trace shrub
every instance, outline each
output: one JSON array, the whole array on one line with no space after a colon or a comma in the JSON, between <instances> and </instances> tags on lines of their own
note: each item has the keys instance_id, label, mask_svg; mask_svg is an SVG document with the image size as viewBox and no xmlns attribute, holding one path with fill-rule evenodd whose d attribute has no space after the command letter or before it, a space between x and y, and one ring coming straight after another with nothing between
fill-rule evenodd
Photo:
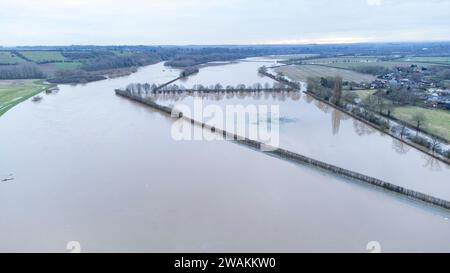
<instances>
[{"instance_id":1,"label":"shrub","mask_svg":"<svg viewBox=\"0 0 450 273\"><path fill-rule=\"evenodd\" d=\"M427 148L430 148L431 144L426 138L422 137L417 135L417 136L412 137L410 140L414 143Z\"/></svg>"},{"instance_id":2,"label":"shrub","mask_svg":"<svg viewBox=\"0 0 450 273\"><path fill-rule=\"evenodd\" d=\"M450 159L450 150L447 150L444 154L446 158Z\"/></svg>"}]
</instances>

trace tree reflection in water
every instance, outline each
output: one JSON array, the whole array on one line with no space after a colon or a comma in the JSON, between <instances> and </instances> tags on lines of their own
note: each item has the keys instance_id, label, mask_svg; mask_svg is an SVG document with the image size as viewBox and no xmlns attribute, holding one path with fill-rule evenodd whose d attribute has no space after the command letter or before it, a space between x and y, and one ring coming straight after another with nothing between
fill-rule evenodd
<instances>
[{"instance_id":1,"label":"tree reflection in water","mask_svg":"<svg viewBox=\"0 0 450 273\"><path fill-rule=\"evenodd\" d=\"M411 148L412 147L404 143L403 142L393 138L392 148L399 154L404 154L408 153Z\"/></svg>"},{"instance_id":2,"label":"tree reflection in water","mask_svg":"<svg viewBox=\"0 0 450 273\"><path fill-rule=\"evenodd\" d=\"M431 171L440 171L442 170L440 161L432 157L425 154L423 154L422 157L425 161L424 165L423 166Z\"/></svg>"},{"instance_id":3,"label":"tree reflection in water","mask_svg":"<svg viewBox=\"0 0 450 273\"><path fill-rule=\"evenodd\" d=\"M314 101L314 98L312 96L308 95L305 96L305 101L309 104Z\"/></svg>"},{"instance_id":4,"label":"tree reflection in water","mask_svg":"<svg viewBox=\"0 0 450 273\"><path fill-rule=\"evenodd\" d=\"M315 99L314 103L317 107L319 109L323 112L327 114L329 113L331 107L328 105L320 101L316 100Z\"/></svg>"},{"instance_id":5,"label":"tree reflection in water","mask_svg":"<svg viewBox=\"0 0 450 273\"><path fill-rule=\"evenodd\" d=\"M341 121L350 119L350 116L349 116L342 112L336 109L333 109L331 116L332 120L332 131L333 135L337 135L339 132Z\"/></svg>"},{"instance_id":6,"label":"tree reflection in water","mask_svg":"<svg viewBox=\"0 0 450 273\"><path fill-rule=\"evenodd\" d=\"M206 92L208 93L200 92L166 92L162 93L152 94L145 95L145 97L156 101L179 101L183 100L188 97L194 97L203 99L207 100L220 101L226 99L231 99L236 98L240 100L250 98L254 100L260 100L262 99L283 102L289 100L296 101L300 100L302 96L301 92L241 92L238 91L234 92Z\"/></svg>"},{"instance_id":7,"label":"tree reflection in water","mask_svg":"<svg viewBox=\"0 0 450 273\"><path fill-rule=\"evenodd\" d=\"M353 119L353 126L356 133L357 134L360 136L368 135L372 134L376 132L376 129L373 128L355 119Z\"/></svg>"}]
</instances>

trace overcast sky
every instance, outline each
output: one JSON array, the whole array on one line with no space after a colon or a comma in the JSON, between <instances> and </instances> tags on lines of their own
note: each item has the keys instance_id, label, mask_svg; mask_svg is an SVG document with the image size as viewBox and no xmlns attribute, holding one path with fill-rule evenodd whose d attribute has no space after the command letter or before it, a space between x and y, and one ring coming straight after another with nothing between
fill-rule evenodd
<instances>
[{"instance_id":1,"label":"overcast sky","mask_svg":"<svg viewBox=\"0 0 450 273\"><path fill-rule=\"evenodd\" d=\"M360 42L410 41L435 41L450 40L450 0L276 0L272 1L252 0L120 0L0 0L0 45L8 46L15 45L128 44L160 45L175 44L248 44L271 43L284 44Z\"/></svg>"}]
</instances>

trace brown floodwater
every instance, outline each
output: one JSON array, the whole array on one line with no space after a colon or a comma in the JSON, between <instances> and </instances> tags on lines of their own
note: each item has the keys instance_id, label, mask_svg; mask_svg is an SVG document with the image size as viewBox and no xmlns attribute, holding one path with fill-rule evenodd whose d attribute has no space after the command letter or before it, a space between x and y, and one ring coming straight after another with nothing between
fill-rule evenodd
<instances>
[{"instance_id":1,"label":"brown floodwater","mask_svg":"<svg viewBox=\"0 0 450 273\"><path fill-rule=\"evenodd\" d=\"M284 92L280 94L267 93L259 95L253 94L216 95L208 94L189 96L164 95L157 99L162 104L172 104L176 106L184 105L188 106L192 116L194 111L194 98L202 100L203 108L212 105L219 105L226 113L226 107L230 105L258 105L279 106L279 147L293 151L313 158L387 181L414 190L432 195L443 199L450 200L450 169L448 165L364 124L337 110L305 94Z\"/></svg>"},{"instance_id":2,"label":"brown floodwater","mask_svg":"<svg viewBox=\"0 0 450 273\"><path fill-rule=\"evenodd\" d=\"M0 182L0 251L48 251L67 252L66 245L69 241L79 241L84 252L113 251L161 252L216 252L220 251L247 252L366 251L368 241L378 241L385 252L400 251L450 251L450 212L431 207L363 184L347 180L307 167L290 163L227 141L175 141L171 136L172 119L143 106L114 95L114 89L132 82L166 82L179 72L157 64L143 68L129 76L76 86L60 85L59 93L47 95L38 104L29 100L18 105L0 118L0 178L13 177L10 181ZM388 180L403 181L411 185L427 183L434 190L448 179L448 168L441 165L439 170L425 165L427 161L414 151L398 152L391 139L376 132L358 133L369 129L357 129L350 118L337 118L331 109L325 110L304 96L298 99L276 100L287 121L281 124L281 145L311 156ZM229 84L263 82L271 82L257 75L256 70L262 63L247 62L207 67L186 82L200 81L204 74L219 75L221 70L228 74ZM230 98L243 103L253 103L252 99ZM223 82L219 76L204 83Z\"/></svg>"}]
</instances>

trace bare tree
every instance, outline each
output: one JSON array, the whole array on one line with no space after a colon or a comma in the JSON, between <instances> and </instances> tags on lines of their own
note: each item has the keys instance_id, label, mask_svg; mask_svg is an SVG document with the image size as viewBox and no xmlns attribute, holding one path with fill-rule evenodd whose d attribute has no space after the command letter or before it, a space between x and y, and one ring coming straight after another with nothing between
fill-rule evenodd
<instances>
[{"instance_id":1,"label":"bare tree","mask_svg":"<svg viewBox=\"0 0 450 273\"><path fill-rule=\"evenodd\" d=\"M375 96L376 98L376 107L380 115L382 114L384 109L386 108L386 104L384 100L381 96Z\"/></svg>"},{"instance_id":2,"label":"bare tree","mask_svg":"<svg viewBox=\"0 0 450 273\"><path fill-rule=\"evenodd\" d=\"M405 135L406 129L406 125L402 125L400 134L401 138L402 140L404 135Z\"/></svg>"},{"instance_id":3,"label":"bare tree","mask_svg":"<svg viewBox=\"0 0 450 273\"><path fill-rule=\"evenodd\" d=\"M309 77L307 79L307 91L313 93L319 92L322 87L319 78Z\"/></svg>"},{"instance_id":4,"label":"bare tree","mask_svg":"<svg viewBox=\"0 0 450 273\"><path fill-rule=\"evenodd\" d=\"M267 67L265 66L263 66L259 68L258 71L259 73L263 73L262 74L267 72Z\"/></svg>"},{"instance_id":5,"label":"bare tree","mask_svg":"<svg viewBox=\"0 0 450 273\"><path fill-rule=\"evenodd\" d=\"M438 152L441 148L441 144L438 138L434 136L431 139L430 146L430 150L433 152Z\"/></svg>"},{"instance_id":6,"label":"bare tree","mask_svg":"<svg viewBox=\"0 0 450 273\"><path fill-rule=\"evenodd\" d=\"M339 105L341 100L342 94L342 90L343 82L342 77L338 76L337 76L334 81L334 87L332 93L332 103L336 105Z\"/></svg>"},{"instance_id":7,"label":"bare tree","mask_svg":"<svg viewBox=\"0 0 450 273\"><path fill-rule=\"evenodd\" d=\"M388 118L390 118L393 114L395 110L395 108L393 104L391 103L387 103L386 105L386 109Z\"/></svg>"},{"instance_id":8,"label":"bare tree","mask_svg":"<svg viewBox=\"0 0 450 273\"><path fill-rule=\"evenodd\" d=\"M242 91L246 89L246 85L244 84L238 84L236 87L236 89Z\"/></svg>"},{"instance_id":9,"label":"bare tree","mask_svg":"<svg viewBox=\"0 0 450 273\"><path fill-rule=\"evenodd\" d=\"M417 134L420 129L422 125L423 127L426 121L426 118L424 114L420 112L417 112L419 113L414 114L412 118L413 121L416 125Z\"/></svg>"},{"instance_id":10,"label":"bare tree","mask_svg":"<svg viewBox=\"0 0 450 273\"><path fill-rule=\"evenodd\" d=\"M234 87L230 85L227 85L226 88L227 91L233 91L234 89Z\"/></svg>"}]
</instances>

